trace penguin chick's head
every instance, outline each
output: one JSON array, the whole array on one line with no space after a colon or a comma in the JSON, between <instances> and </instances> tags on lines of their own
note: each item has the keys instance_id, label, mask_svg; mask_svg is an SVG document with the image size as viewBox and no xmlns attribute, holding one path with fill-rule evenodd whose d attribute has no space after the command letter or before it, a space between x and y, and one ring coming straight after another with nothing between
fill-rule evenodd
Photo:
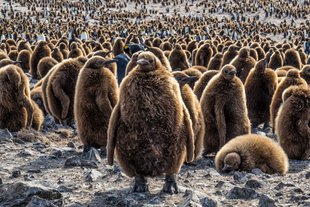
<instances>
[{"instance_id":1,"label":"penguin chick's head","mask_svg":"<svg viewBox=\"0 0 310 207\"><path fill-rule=\"evenodd\" d=\"M232 153L229 153L225 156L224 161L224 166L222 170L221 171L221 172L226 173L237 170L239 169L241 162L241 158L239 154L235 152L230 152Z\"/></svg>"},{"instance_id":2,"label":"penguin chick's head","mask_svg":"<svg viewBox=\"0 0 310 207\"><path fill-rule=\"evenodd\" d=\"M112 63L117 62L117 60L115 59L105 59L101 57L97 56L90 58L87 62L85 67L87 68L98 69L106 66Z\"/></svg>"},{"instance_id":3,"label":"penguin chick's head","mask_svg":"<svg viewBox=\"0 0 310 207\"><path fill-rule=\"evenodd\" d=\"M138 57L137 64L138 64L140 69L142 70L149 71L155 70L160 67L161 67L161 64L157 57L152 53L150 52L142 52Z\"/></svg>"},{"instance_id":4,"label":"penguin chick's head","mask_svg":"<svg viewBox=\"0 0 310 207\"><path fill-rule=\"evenodd\" d=\"M237 71L235 67L232 65L226 65L222 68L221 72L221 74L226 80L230 80L233 79L236 75Z\"/></svg>"}]
</instances>

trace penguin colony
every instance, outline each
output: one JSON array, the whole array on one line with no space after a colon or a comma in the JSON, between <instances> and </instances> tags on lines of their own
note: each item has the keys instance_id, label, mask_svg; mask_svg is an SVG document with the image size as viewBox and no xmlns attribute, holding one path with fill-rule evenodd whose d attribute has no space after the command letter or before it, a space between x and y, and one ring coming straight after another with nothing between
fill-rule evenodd
<instances>
[{"instance_id":1,"label":"penguin colony","mask_svg":"<svg viewBox=\"0 0 310 207\"><path fill-rule=\"evenodd\" d=\"M145 35L141 38L141 26L135 29L133 25L127 25L130 32L124 35L114 32L107 32L108 25L96 31L96 38L86 40L76 34L83 33L80 27L72 34L70 28L63 28L71 37L52 31L43 40L33 41L29 33L23 37L15 33L1 41L0 52L0 128L15 132L25 129L42 130L45 115L50 115L56 123L77 129L77 133L86 152L92 147L101 149L106 152L108 163L113 166L115 159L126 174L134 179L133 191L138 192L148 191L147 178L165 175L163 191L170 194L178 192L177 176L183 164L203 159L201 155L215 155L215 168L222 173L233 171L250 171L254 168L260 168L264 173L285 175L288 171L288 159L310 159L310 91L309 87L310 73L309 57L301 47L301 41L297 38L293 40L276 43L258 35L248 38L245 32L237 41L220 31L209 34L207 40L196 40L194 35L178 33L174 36L158 37L154 35ZM268 135L277 135L277 141L273 141L265 136L255 135L261 126ZM290 25L282 25L281 31L285 32ZM95 28L90 28L89 33L95 32ZM160 24L155 22L154 26L161 28ZM262 26L261 31L268 30Z\"/></svg>"}]
</instances>

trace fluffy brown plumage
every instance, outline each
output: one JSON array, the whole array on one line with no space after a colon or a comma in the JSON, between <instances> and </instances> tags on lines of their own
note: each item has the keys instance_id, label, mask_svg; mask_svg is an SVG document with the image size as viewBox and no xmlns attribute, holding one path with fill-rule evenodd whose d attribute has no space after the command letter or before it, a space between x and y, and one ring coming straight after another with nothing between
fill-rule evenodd
<instances>
[{"instance_id":1,"label":"fluffy brown plumage","mask_svg":"<svg viewBox=\"0 0 310 207\"><path fill-rule=\"evenodd\" d=\"M275 121L279 109L282 103L282 95L284 90L291 86L298 85L302 85L307 86L307 85L306 81L301 78L298 70L296 69L293 69L289 70L285 78L281 81L276 90L272 99L272 101L270 107L270 114L271 122L273 127L273 131L275 131L276 130Z\"/></svg>"},{"instance_id":2,"label":"fluffy brown plumage","mask_svg":"<svg viewBox=\"0 0 310 207\"><path fill-rule=\"evenodd\" d=\"M283 61L280 51L276 50L271 57L269 62L268 67L274 70L283 66Z\"/></svg>"},{"instance_id":3,"label":"fluffy brown plumage","mask_svg":"<svg viewBox=\"0 0 310 207\"><path fill-rule=\"evenodd\" d=\"M247 103L248 115L254 130L258 127L258 125L263 123L265 128L269 127L270 115L270 106L273 96L278 84L277 79L277 74L271 69L267 68L270 56L268 52L265 58L256 63L255 67L250 72L246 80L245 84L245 88Z\"/></svg>"},{"instance_id":4,"label":"fluffy brown plumage","mask_svg":"<svg viewBox=\"0 0 310 207\"><path fill-rule=\"evenodd\" d=\"M250 134L236 137L230 141L225 145L221 149L217 154L215 158L215 165L218 172L223 172L225 173L231 171L245 171L250 172L252 169L257 168L261 169L264 173L273 174L278 173L284 175L288 172L289 164L287 156L281 147L276 143L270 139L266 137L258 135Z\"/></svg>"},{"instance_id":5,"label":"fluffy brown plumage","mask_svg":"<svg viewBox=\"0 0 310 207\"><path fill-rule=\"evenodd\" d=\"M208 65L208 70L219 70L221 69L222 61L223 56L222 53L218 53L213 57L212 57Z\"/></svg>"},{"instance_id":6,"label":"fluffy brown plumage","mask_svg":"<svg viewBox=\"0 0 310 207\"><path fill-rule=\"evenodd\" d=\"M249 48L245 47L241 49L238 56L233 59L230 64L234 66L237 70L237 76L241 79L242 83L244 83L251 69L254 67L256 62L255 59L250 56L250 53Z\"/></svg>"},{"instance_id":7,"label":"fluffy brown plumage","mask_svg":"<svg viewBox=\"0 0 310 207\"><path fill-rule=\"evenodd\" d=\"M36 47L35 48L31 56L30 61L30 72L33 78L35 79L39 79L40 76L39 75L37 69L38 64L41 59L45 57L50 56L51 52L50 48L49 47L45 41L40 41Z\"/></svg>"},{"instance_id":8,"label":"fluffy brown plumage","mask_svg":"<svg viewBox=\"0 0 310 207\"><path fill-rule=\"evenodd\" d=\"M287 66L292 66L298 69L301 69L301 62L300 57L298 51L294 50L296 49L290 48L292 49L288 49L285 53L284 64L282 65Z\"/></svg>"},{"instance_id":9,"label":"fluffy brown plumage","mask_svg":"<svg viewBox=\"0 0 310 207\"><path fill-rule=\"evenodd\" d=\"M194 92L198 99L200 100L202 94L207 85L212 78L217 74L218 74L219 71L215 70L211 70L209 71L208 71L204 73L203 74L201 78L196 82L194 88Z\"/></svg>"},{"instance_id":10,"label":"fluffy brown plumage","mask_svg":"<svg viewBox=\"0 0 310 207\"><path fill-rule=\"evenodd\" d=\"M166 173L166 180L164 188L164 192L174 193L178 191L175 178L175 174L179 172L181 166L184 161L190 162L193 160L194 148L194 142L192 126L189 114L182 100L180 89L178 84L169 71L164 67L156 56L149 52L142 52L138 58L138 65L123 81L120 87L120 99L113 111L109 124L107 154L109 164L113 164L114 150L118 161L127 176L136 176L135 182L134 191L147 191L146 176L158 176Z\"/></svg>"},{"instance_id":11,"label":"fluffy brown plumage","mask_svg":"<svg viewBox=\"0 0 310 207\"><path fill-rule=\"evenodd\" d=\"M221 68L225 65L230 63L239 53L238 51L239 49L238 47L234 45L230 45L228 48L228 50L224 53L223 58L223 59L222 63Z\"/></svg>"},{"instance_id":12,"label":"fluffy brown plumage","mask_svg":"<svg viewBox=\"0 0 310 207\"><path fill-rule=\"evenodd\" d=\"M196 54L195 55L195 65L198 65L208 67L209 61L210 63L211 58L213 55L213 51L210 45L210 44L207 43L203 45L198 49Z\"/></svg>"},{"instance_id":13,"label":"fluffy brown plumage","mask_svg":"<svg viewBox=\"0 0 310 207\"><path fill-rule=\"evenodd\" d=\"M276 130L280 144L290 159L308 159L310 156L310 129L309 125L310 117L310 92L309 87L305 86L293 86L284 91L283 98L283 103L278 113L276 120Z\"/></svg>"},{"instance_id":14,"label":"fluffy brown plumage","mask_svg":"<svg viewBox=\"0 0 310 207\"><path fill-rule=\"evenodd\" d=\"M174 49L173 49L169 55L169 59L170 65L173 71L174 70L178 69L181 70L185 70L189 68L190 66L189 62L188 61L187 56L185 52L179 44L177 44Z\"/></svg>"},{"instance_id":15,"label":"fluffy brown plumage","mask_svg":"<svg viewBox=\"0 0 310 207\"><path fill-rule=\"evenodd\" d=\"M310 65L305 65L302 69L301 73L300 71L300 76L306 81L309 86L310 84Z\"/></svg>"},{"instance_id":16,"label":"fluffy brown plumage","mask_svg":"<svg viewBox=\"0 0 310 207\"><path fill-rule=\"evenodd\" d=\"M237 69L231 65L226 65L221 69L220 73L214 76L209 82L202 94L200 101L205 122L205 136L204 140L205 144L205 153L217 152L226 142L235 137L241 135L250 133L250 122L247 113L245 91L242 83L236 75Z\"/></svg>"},{"instance_id":17,"label":"fluffy brown plumage","mask_svg":"<svg viewBox=\"0 0 310 207\"><path fill-rule=\"evenodd\" d=\"M43 58L39 61L37 68L38 68L37 74L38 73L41 80L48 72L49 72L51 68L55 66L55 65L59 63L53 58L51 57L45 57Z\"/></svg>"},{"instance_id":18,"label":"fluffy brown plumage","mask_svg":"<svg viewBox=\"0 0 310 207\"><path fill-rule=\"evenodd\" d=\"M107 133L109 121L112 111L118 100L118 86L116 78L110 69L105 66L109 65L113 61L107 60L101 57L95 56L87 61L85 65L81 70L77 79L74 106L74 115L76 122L78 134L86 149L89 147L106 147L107 141Z\"/></svg>"},{"instance_id":19,"label":"fluffy brown plumage","mask_svg":"<svg viewBox=\"0 0 310 207\"><path fill-rule=\"evenodd\" d=\"M26 73L28 73L30 70L30 64L31 52L28 50L24 50L20 51L17 58L17 62L18 62L22 70Z\"/></svg>"}]
</instances>

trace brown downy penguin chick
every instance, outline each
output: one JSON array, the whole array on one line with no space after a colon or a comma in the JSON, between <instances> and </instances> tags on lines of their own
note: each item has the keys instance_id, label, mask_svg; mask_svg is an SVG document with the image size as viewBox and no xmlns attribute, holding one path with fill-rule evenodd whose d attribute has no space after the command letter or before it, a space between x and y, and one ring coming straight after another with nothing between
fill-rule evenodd
<instances>
[{"instance_id":1,"label":"brown downy penguin chick","mask_svg":"<svg viewBox=\"0 0 310 207\"><path fill-rule=\"evenodd\" d=\"M195 80L188 83L188 84L191 88L192 89L193 89L196 82L197 81L199 80L202 75L202 73L198 70L194 68L190 67L192 68L189 68L183 71L182 72L189 76L194 77L196 77L196 79L193 79Z\"/></svg>"},{"instance_id":2,"label":"brown downy penguin chick","mask_svg":"<svg viewBox=\"0 0 310 207\"><path fill-rule=\"evenodd\" d=\"M67 125L67 124L72 125L74 121L74 114L73 110L74 106L74 100L75 88L78 75L81 69L85 63L87 59L84 57L80 57L75 59L69 59L64 61L58 65L49 78L46 90L47 94L48 104L49 109L52 116L60 121L62 124Z\"/></svg>"},{"instance_id":3,"label":"brown downy penguin chick","mask_svg":"<svg viewBox=\"0 0 310 207\"><path fill-rule=\"evenodd\" d=\"M126 68L126 72L125 75L128 75L137 65L138 55L143 51L139 51L135 53L134 53L131 58L131 59L128 64Z\"/></svg>"},{"instance_id":4,"label":"brown downy penguin chick","mask_svg":"<svg viewBox=\"0 0 310 207\"><path fill-rule=\"evenodd\" d=\"M50 56L51 52L50 48L49 47L45 41L40 41L36 47L35 48L31 56L30 61L30 72L33 78L35 79L39 79L40 76L39 76L37 68L39 62L42 58Z\"/></svg>"},{"instance_id":5,"label":"brown downy penguin chick","mask_svg":"<svg viewBox=\"0 0 310 207\"><path fill-rule=\"evenodd\" d=\"M135 178L134 191L141 192L147 191L147 181L145 177L150 177L159 176L165 174L166 178L163 190L169 193L177 193L178 189L176 181L176 175L179 171L184 161L191 162L194 156L194 137L191 120L187 109L183 102L180 90L179 85L170 72L164 67L156 56L150 52L143 52L139 56L137 61L138 65L122 82L120 88L120 98L112 113L109 124L107 152L108 164L113 165L114 150L119 164L127 175Z\"/></svg>"},{"instance_id":6,"label":"brown downy penguin chick","mask_svg":"<svg viewBox=\"0 0 310 207\"><path fill-rule=\"evenodd\" d=\"M66 45L64 43L60 43L59 46L61 54L62 52L63 58L63 59L67 59L69 55L69 51L67 49Z\"/></svg>"},{"instance_id":7,"label":"brown downy penguin chick","mask_svg":"<svg viewBox=\"0 0 310 207\"><path fill-rule=\"evenodd\" d=\"M63 54L60 52L59 48L56 47L52 49L51 57L53 58L58 62L63 62L61 61L65 58L63 58Z\"/></svg>"},{"instance_id":8,"label":"brown downy penguin chick","mask_svg":"<svg viewBox=\"0 0 310 207\"><path fill-rule=\"evenodd\" d=\"M305 65L300 73L300 76L306 81L309 86L310 84L310 65Z\"/></svg>"},{"instance_id":9,"label":"brown downy penguin chick","mask_svg":"<svg viewBox=\"0 0 310 207\"><path fill-rule=\"evenodd\" d=\"M46 74L47 74L49 70L57 64L59 63L53 58L51 57L45 57L41 59L38 64L37 69L38 67L38 73L41 80Z\"/></svg>"},{"instance_id":10,"label":"brown downy penguin chick","mask_svg":"<svg viewBox=\"0 0 310 207\"><path fill-rule=\"evenodd\" d=\"M20 67L25 73L29 73L30 69L30 64L31 52L27 50L24 50L20 51L17 58L17 62L19 63Z\"/></svg>"},{"instance_id":11,"label":"brown downy penguin chick","mask_svg":"<svg viewBox=\"0 0 310 207\"><path fill-rule=\"evenodd\" d=\"M10 59L4 59L0 61L0 68L4 67L11 64L13 65L17 65L20 64L16 61L14 61Z\"/></svg>"},{"instance_id":12,"label":"brown downy penguin chick","mask_svg":"<svg viewBox=\"0 0 310 207\"><path fill-rule=\"evenodd\" d=\"M212 78L217 74L218 74L219 71L215 70L212 70L208 71L204 73L203 74L201 78L197 81L194 87L194 90L193 90L198 99L200 100L202 94L207 85Z\"/></svg>"},{"instance_id":13,"label":"brown downy penguin chick","mask_svg":"<svg viewBox=\"0 0 310 207\"><path fill-rule=\"evenodd\" d=\"M294 50L296 49L290 48L292 49L288 49L285 53L284 64L282 65L287 66L292 66L298 69L301 69L301 62L298 51Z\"/></svg>"},{"instance_id":14,"label":"brown downy penguin chick","mask_svg":"<svg viewBox=\"0 0 310 207\"><path fill-rule=\"evenodd\" d=\"M210 61L208 65L208 70L220 70L221 68L223 56L222 53L217 53Z\"/></svg>"},{"instance_id":15,"label":"brown downy penguin chick","mask_svg":"<svg viewBox=\"0 0 310 207\"><path fill-rule=\"evenodd\" d=\"M16 61L17 60L18 52L17 50L11 50L9 54L8 55L11 60Z\"/></svg>"},{"instance_id":16,"label":"brown downy penguin chick","mask_svg":"<svg viewBox=\"0 0 310 207\"><path fill-rule=\"evenodd\" d=\"M29 45L28 41L24 40L22 40L18 42L17 48L18 52L21 52L23 50L27 50L31 52L32 51L31 48L30 43Z\"/></svg>"},{"instance_id":17,"label":"brown downy penguin chick","mask_svg":"<svg viewBox=\"0 0 310 207\"><path fill-rule=\"evenodd\" d=\"M195 56L195 65L198 65L208 67L208 65L212 56L213 56L213 51L210 45L210 44L207 43L203 45L197 50L197 52Z\"/></svg>"},{"instance_id":18,"label":"brown downy penguin chick","mask_svg":"<svg viewBox=\"0 0 310 207\"><path fill-rule=\"evenodd\" d=\"M306 65L307 63L307 53L306 55L304 51L301 47L298 51L300 57L301 63L302 65Z\"/></svg>"},{"instance_id":19,"label":"brown downy penguin chick","mask_svg":"<svg viewBox=\"0 0 310 207\"><path fill-rule=\"evenodd\" d=\"M169 59L170 65L173 71L176 69L185 70L189 68L190 66L188 61L187 56L185 52L179 44L176 44L174 49L171 52L168 59Z\"/></svg>"},{"instance_id":20,"label":"brown downy penguin chick","mask_svg":"<svg viewBox=\"0 0 310 207\"><path fill-rule=\"evenodd\" d=\"M44 107L43 99L42 86L37 86L35 85L33 89L32 89L30 93L31 97L31 98L37 105L46 116L47 113Z\"/></svg>"},{"instance_id":21,"label":"brown downy penguin chick","mask_svg":"<svg viewBox=\"0 0 310 207\"><path fill-rule=\"evenodd\" d=\"M258 61L258 55L255 49L251 48L250 49L250 56L256 60L254 61Z\"/></svg>"},{"instance_id":22,"label":"brown downy penguin chick","mask_svg":"<svg viewBox=\"0 0 310 207\"><path fill-rule=\"evenodd\" d=\"M270 106L273 96L278 84L277 79L277 75L272 69L266 68L269 61L271 54L268 52L265 58L256 63L255 67L250 72L248 76L244 85L246 94L246 100L248 112L248 115L252 125L252 133L256 133L258 125L264 123L264 129L268 130L270 127L269 120L270 122Z\"/></svg>"},{"instance_id":23,"label":"brown downy penguin chick","mask_svg":"<svg viewBox=\"0 0 310 207\"><path fill-rule=\"evenodd\" d=\"M78 43L74 42L73 42L70 47L70 51L68 55L68 58L72 58L73 59L78 57L83 56L83 53L81 49L79 48Z\"/></svg>"},{"instance_id":24,"label":"brown downy penguin chick","mask_svg":"<svg viewBox=\"0 0 310 207\"><path fill-rule=\"evenodd\" d=\"M16 132L26 127L30 127L32 123L33 111L33 107L31 101L29 97L30 96L28 79L21 69L18 67L13 65L9 65L4 67L0 69L0 81L1 85L0 90L0 128L4 129L6 128L12 132Z\"/></svg>"},{"instance_id":25,"label":"brown downy penguin chick","mask_svg":"<svg viewBox=\"0 0 310 207\"><path fill-rule=\"evenodd\" d=\"M189 112L192 123L194 134L194 144L195 148L194 153L194 159L197 160L200 156L202 152L204 144L203 143L204 136L205 130L204 121L201 106L196 96L191 89L188 84L193 83L197 80L197 76L189 76L183 72L173 72L174 77L175 77L179 84L181 92L181 95L183 99L184 103L187 108Z\"/></svg>"},{"instance_id":26,"label":"brown downy penguin chick","mask_svg":"<svg viewBox=\"0 0 310 207\"><path fill-rule=\"evenodd\" d=\"M250 51L248 47L245 47L241 49L238 56L233 59L230 64L234 66L237 70L237 76L241 79L242 83L244 83L250 71L255 65L256 62L255 59L250 56Z\"/></svg>"},{"instance_id":27,"label":"brown downy penguin chick","mask_svg":"<svg viewBox=\"0 0 310 207\"><path fill-rule=\"evenodd\" d=\"M76 85L76 91L74 105L74 115L76 122L78 134L84 146L84 150L86 151L91 147L99 148L102 147L106 148L107 140L107 134L109 121L112 111L118 100L118 84L115 76L110 69L105 67L116 60L108 60L98 56L95 56L88 60L85 65L81 70L78 77Z\"/></svg>"},{"instance_id":28,"label":"brown downy penguin chick","mask_svg":"<svg viewBox=\"0 0 310 207\"><path fill-rule=\"evenodd\" d=\"M282 57L280 53L280 51L276 50L271 57L269 62L268 67L274 70L283 66L283 61Z\"/></svg>"},{"instance_id":29,"label":"brown downy penguin chick","mask_svg":"<svg viewBox=\"0 0 310 207\"><path fill-rule=\"evenodd\" d=\"M33 113L32 128L36 130L40 130L42 125L44 121L44 114L43 112L34 100L31 100L31 101L33 108Z\"/></svg>"},{"instance_id":30,"label":"brown downy penguin chick","mask_svg":"<svg viewBox=\"0 0 310 207\"><path fill-rule=\"evenodd\" d=\"M245 92L244 87L240 79L236 75L237 69L231 65L225 65L221 70L219 74L216 75L212 78L203 92L200 102L202 107L203 114L205 122L205 136L204 140L205 146L205 154L216 152L227 142L231 139L237 136L250 133L250 122L247 113Z\"/></svg>"},{"instance_id":31,"label":"brown downy penguin chick","mask_svg":"<svg viewBox=\"0 0 310 207\"><path fill-rule=\"evenodd\" d=\"M125 53L124 49L125 45L122 39L119 38L115 40L112 51L115 57L116 55L117 57L117 55Z\"/></svg>"},{"instance_id":32,"label":"brown downy penguin chick","mask_svg":"<svg viewBox=\"0 0 310 207\"><path fill-rule=\"evenodd\" d=\"M168 58L164 55L164 52L160 49L156 47L147 47L147 51L149 51L153 53L160 61L163 66L167 68L168 71L172 71Z\"/></svg>"},{"instance_id":33,"label":"brown downy penguin chick","mask_svg":"<svg viewBox=\"0 0 310 207\"><path fill-rule=\"evenodd\" d=\"M307 84L305 80L301 78L298 70L296 69L292 69L290 70L289 70L285 78L281 81L276 90L272 99L272 101L270 107L270 114L271 122L273 127L273 131L274 133L276 129L275 122L276 116L277 118L278 111L282 103L282 99L283 91L289 87L294 85L301 86L299 85L307 86Z\"/></svg>"},{"instance_id":34,"label":"brown downy penguin chick","mask_svg":"<svg viewBox=\"0 0 310 207\"><path fill-rule=\"evenodd\" d=\"M239 49L240 48L234 45L230 45L228 48L228 50L224 53L223 57L223 61L222 62L221 68L225 65L230 63L237 55L238 57L239 52L238 51Z\"/></svg>"},{"instance_id":35,"label":"brown downy penguin chick","mask_svg":"<svg viewBox=\"0 0 310 207\"><path fill-rule=\"evenodd\" d=\"M284 175L287 173L289 166L288 157L280 146L275 142L269 138L259 135L252 134L248 135L239 136L231 140L225 145L220 150L216 155L215 160L215 164L217 172L227 173L233 171L242 171L251 172L255 168L259 168L263 172L268 174L272 174L279 173L280 175Z\"/></svg>"},{"instance_id":36,"label":"brown downy penguin chick","mask_svg":"<svg viewBox=\"0 0 310 207\"><path fill-rule=\"evenodd\" d=\"M308 159L310 156L310 129L309 125L310 117L310 92L309 87L298 86L294 86L285 90L283 94L283 103L279 110L278 115L276 119L276 132L278 136L278 140L280 144L290 159Z\"/></svg>"}]
</instances>

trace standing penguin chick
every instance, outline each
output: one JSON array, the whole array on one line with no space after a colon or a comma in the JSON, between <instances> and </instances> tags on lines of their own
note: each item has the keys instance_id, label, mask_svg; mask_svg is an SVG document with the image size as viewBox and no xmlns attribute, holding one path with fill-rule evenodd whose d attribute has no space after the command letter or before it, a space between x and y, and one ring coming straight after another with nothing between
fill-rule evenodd
<instances>
[{"instance_id":1,"label":"standing penguin chick","mask_svg":"<svg viewBox=\"0 0 310 207\"><path fill-rule=\"evenodd\" d=\"M177 69L184 70L188 69L190 66L188 61L187 56L183 49L182 48L178 43L173 50L171 52L168 59L169 59L170 65L172 69L173 70Z\"/></svg>"},{"instance_id":2,"label":"standing penguin chick","mask_svg":"<svg viewBox=\"0 0 310 207\"><path fill-rule=\"evenodd\" d=\"M149 51L153 53L160 61L163 66L167 68L167 70L172 71L168 58L167 58L162 50L156 47L147 47L147 51Z\"/></svg>"},{"instance_id":3,"label":"standing penguin chick","mask_svg":"<svg viewBox=\"0 0 310 207\"><path fill-rule=\"evenodd\" d=\"M193 159L194 149L194 143L192 125L188 111L183 102L178 84L169 71L164 67L156 56L149 52L143 52L139 56L137 61L138 65L123 81L120 88L120 99L113 111L109 123L107 152L108 164L113 165L114 150L115 151L117 159L124 172L129 176L135 176L135 180L134 191L143 192L148 189L145 177L149 176L153 177L165 174L166 178L163 191L170 193L174 193L178 192L176 180L176 176L185 160L190 163Z\"/></svg>"},{"instance_id":4,"label":"standing penguin chick","mask_svg":"<svg viewBox=\"0 0 310 207\"><path fill-rule=\"evenodd\" d=\"M31 56L30 63L30 70L31 74L34 79L39 79L40 76L39 75L37 69L38 64L41 59L45 57L50 56L51 52L51 51L47 43L48 42L42 41L41 40L35 48Z\"/></svg>"},{"instance_id":5,"label":"standing penguin chick","mask_svg":"<svg viewBox=\"0 0 310 207\"><path fill-rule=\"evenodd\" d=\"M282 65L287 66L292 66L298 69L301 69L301 64L302 66L300 58L298 51L294 50L296 49L290 48L292 49L288 49L285 53L284 64Z\"/></svg>"},{"instance_id":6,"label":"standing penguin chick","mask_svg":"<svg viewBox=\"0 0 310 207\"><path fill-rule=\"evenodd\" d=\"M218 74L211 79L204 91L201 97L200 103L201 103L205 124L205 136L204 140L205 144L205 152L206 154L218 151L226 142L235 137L241 135L250 133L250 122L247 113L245 91L242 83L236 75L237 69L231 65L225 65Z\"/></svg>"},{"instance_id":7,"label":"standing penguin chick","mask_svg":"<svg viewBox=\"0 0 310 207\"><path fill-rule=\"evenodd\" d=\"M52 116L57 119L64 124L72 124L74 120L74 115L73 111L74 101L75 88L78 75L80 71L87 59L83 57L78 57L80 58L66 60L59 64L49 77L47 86L46 90L47 94L48 107Z\"/></svg>"},{"instance_id":8,"label":"standing penguin chick","mask_svg":"<svg viewBox=\"0 0 310 207\"><path fill-rule=\"evenodd\" d=\"M212 70L208 71L204 73L203 74L201 78L195 83L194 90L193 90L195 94L200 101L201 97L201 96L204 90L211 79L217 74L218 74L219 71L215 70Z\"/></svg>"},{"instance_id":9,"label":"standing penguin chick","mask_svg":"<svg viewBox=\"0 0 310 207\"><path fill-rule=\"evenodd\" d=\"M268 67L274 70L283 66L283 61L280 51L276 50L271 57L269 62Z\"/></svg>"},{"instance_id":10,"label":"standing penguin chick","mask_svg":"<svg viewBox=\"0 0 310 207\"><path fill-rule=\"evenodd\" d=\"M41 80L47 73L48 73L50 69L56 65L58 63L54 58L50 57L45 57L41 59L38 64L37 69L38 67L38 73Z\"/></svg>"},{"instance_id":11,"label":"standing penguin chick","mask_svg":"<svg viewBox=\"0 0 310 207\"><path fill-rule=\"evenodd\" d=\"M222 61L223 56L222 53L217 53L210 61L208 65L208 70L219 70L221 69Z\"/></svg>"},{"instance_id":12,"label":"standing penguin chick","mask_svg":"<svg viewBox=\"0 0 310 207\"><path fill-rule=\"evenodd\" d=\"M237 76L241 79L242 83L244 83L250 71L255 65L256 62L255 59L250 56L250 52L249 48L245 47L240 50L239 54L236 58L232 60L230 64L234 66L237 70Z\"/></svg>"},{"instance_id":13,"label":"standing penguin chick","mask_svg":"<svg viewBox=\"0 0 310 207\"><path fill-rule=\"evenodd\" d=\"M309 86L310 84L310 65L305 65L300 73L300 76L306 81Z\"/></svg>"},{"instance_id":14,"label":"standing penguin chick","mask_svg":"<svg viewBox=\"0 0 310 207\"><path fill-rule=\"evenodd\" d=\"M56 47L52 49L51 57L57 61L58 62L62 62L63 58L64 60L63 55L59 49L59 48Z\"/></svg>"},{"instance_id":15,"label":"standing penguin chick","mask_svg":"<svg viewBox=\"0 0 310 207\"><path fill-rule=\"evenodd\" d=\"M251 134L237 137L233 139L223 146L217 154L215 158L215 162L216 170L219 172L227 173L231 171L244 171L251 172L252 169L257 168L261 169L264 173L273 174L278 173L284 175L288 172L289 164L287 156L281 147L276 143L270 139L266 137L258 135Z\"/></svg>"},{"instance_id":16,"label":"standing penguin chick","mask_svg":"<svg viewBox=\"0 0 310 207\"><path fill-rule=\"evenodd\" d=\"M31 52L28 50L24 50L20 51L17 58L17 62L18 62L21 68L25 73L29 73L30 69L30 64Z\"/></svg>"},{"instance_id":17,"label":"standing penguin chick","mask_svg":"<svg viewBox=\"0 0 310 207\"><path fill-rule=\"evenodd\" d=\"M137 65L138 55L142 52L140 51L135 53L134 53L131 58L131 59L126 68L126 74L124 75L128 75Z\"/></svg>"},{"instance_id":18,"label":"standing penguin chick","mask_svg":"<svg viewBox=\"0 0 310 207\"><path fill-rule=\"evenodd\" d=\"M238 57L239 51L238 53L239 48L238 47L234 45L230 45L228 48L228 50L224 53L223 57L223 61L222 62L221 68L227 64L229 64L237 55Z\"/></svg>"},{"instance_id":19,"label":"standing penguin chick","mask_svg":"<svg viewBox=\"0 0 310 207\"><path fill-rule=\"evenodd\" d=\"M90 147L106 147L107 141L107 134L109 121L112 111L118 100L118 86L116 78L110 69L105 67L116 60L107 60L101 57L95 56L87 61L84 67L82 68L77 80L74 107L74 116L76 121L78 134L86 150Z\"/></svg>"},{"instance_id":20,"label":"standing penguin chick","mask_svg":"<svg viewBox=\"0 0 310 207\"><path fill-rule=\"evenodd\" d=\"M245 84L245 88L247 103L248 114L252 125L252 128L256 133L258 125L264 123L264 128L270 127L269 123L270 119L270 105L275 91L277 87L277 75L272 69L266 68L269 61L271 54L268 52L265 58L256 63L255 67L250 72L246 80Z\"/></svg>"},{"instance_id":21,"label":"standing penguin chick","mask_svg":"<svg viewBox=\"0 0 310 207\"><path fill-rule=\"evenodd\" d=\"M26 77L21 69L13 65L9 65L0 69L0 81L1 85L0 90L0 128L4 129L6 128L10 131L15 132L27 127L31 126L33 114L33 107L30 100L29 96L30 96L28 81L25 82Z\"/></svg>"},{"instance_id":22,"label":"standing penguin chick","mask_svg":"<svg viewBox=\"0 0 310 207\"><path fill-rule=\"evenodd\" d=\"M193 127L194 135L195 150L194 151L194 159L197 160L201 154L203 147L203 142L205 130L204 121L201 106L196 96L193 92L189 85L191 82L195 82L198 78L195 76L189 76L182 72L174 72L173 74L179 84L183 100L189 112Z\"/></svg>"},{"instance_id":23,"label":"standing penguin chick","mask_svg":"<svg viewBox=\"0 0 310 207\"><path fill-rule=\"evenodd\" d=\"M273 128L273 132L276 130L275 121L279 109L282 103L282 99L283 91L289 87L291 86L298 85L296 86L302 85L307 86L307 85L306 81L301 78L298 70L296 69L292 69L290 70L289 70L285 78L281 81L276 90L272 99L272 101L270 107L270 115L271 121Z\"/></svg>"},{"instance_id":24,"label":"standing penguin chick","mask_svg":"<svg viewBox=\"0 0 310 207\"><path fill-rule=\"evenodd\" d=\"M308 159L310 156L310 129L309 125L310 119L310 92L309 87L305 86L293 86L284 91L283 96L283 104L280 109L277 116L276 121L276 130L280 144L290 159Z\"/></svg>"},{"instance_id":25,"label":"standing penguin chick","mask_svg":"<svg viewBox=\"0 0 310 207\"><path fill-rule=\"evenodd\" d=\"M82 51L79 47L78 43L74 42L73 42L70 47L70 51L68 55L68 58L76 58L82 56L83 56L83 52Z\"/></svg>"},{"instance_id":26,"label":"standing penguin chick","mask_svg":"<svg viewBox=\"0 0 310 207\"><path fill-rule=\"evenodd\" d=\"M195 56L195 65L198 65L208 67L208 65L212 56L213 56L213 51L210 45L210 44L207 43L203 45L197 50L197 52Z\"/></svg>"}]
</instances>

